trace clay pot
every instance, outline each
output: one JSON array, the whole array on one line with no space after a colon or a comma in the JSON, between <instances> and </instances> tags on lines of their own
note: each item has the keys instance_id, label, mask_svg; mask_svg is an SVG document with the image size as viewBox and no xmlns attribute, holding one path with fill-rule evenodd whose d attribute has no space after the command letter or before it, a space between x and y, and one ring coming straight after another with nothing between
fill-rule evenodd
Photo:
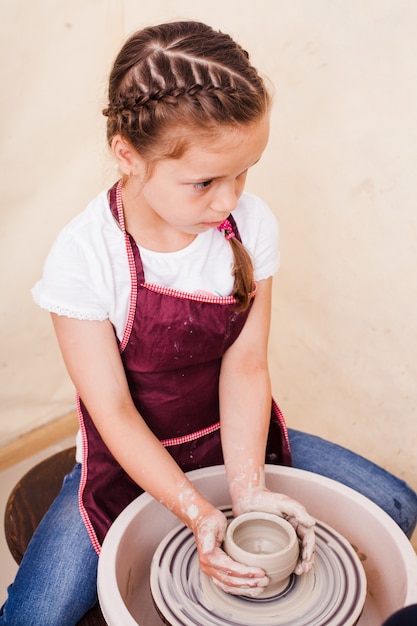
<instances>
[{"instance_id":1,"label":"clay pot","mask_svg":"<svg viewBox=\"0 0 417 626\"><path fill-rule=\"evenodd\" d=\"M290 581L290 577L296 566L299 555L299 545L296 533L291 524L277 515L263 512L247 512L232 520L227 529L224 541L224 549L227 554L236 561L251 566L261 567L270 581L261 594L255 597L259 598L269 598L277 595L286 589ZM242 595L251 595L251 591L246 592L243 588Z\"/></svg>"},{"instance_id":2,"label":"clay pot","mask_svg":"<svg viewBox=\"0 0 417 626\"><path fill-rule=\"evenodd\" d=\"M267 465L265 469L266 483L270 490L287 494L304 504L311 515L317 518L318 566L322 560L324 570L315 566L313 572L295 579L295 585L312 577L312 589L303 587L294 608L298 621L281 615L285 598L253 602L245 598L236 598L236 602L243 603L248 619L243 622L233 610L228 624L295 624L303 626L325 622L323 612L329 610L329 602L334 610L328 626L375 626L403 606L417 602L417 557L412 545L401 529L386 513L365 497L340 483L313 473L290 467ZM178 528L178 518L146 492L132 502L115 521L105 538L99 560L98 575L98 594L106 623L111 626L162 626L170 621L175 626L183 626L186 622L200 626L220 611L220 601L197 614L193 621L181 617L180 602L186 604L186 595L192 608L202 601L204 594L200 589L200 597L188 597L189 590L178 591L182 585L175 580L176 593L167 594L166 586L172 580L171 567L176 555L185 562L183 588L187 586L190 567L199 568L193 535L178 533L168 545L173 544L171 555L161 562L162 574L154 573L160 587L157 606L162 606L161 599L174 608L172 619L161 618L151 594L150 576L152 560L161 543ZM216 506L221 507L230 502L230 495L224 466L216 466L192 471L188 476L205 497ZM365 571L367 581L363 581L351 553L354 545ZM270 616L269 605L278 607L274 617L264 617L263 608ZM308 619L315 606L320 619ZM329 588L328 600L320 598L320 592ZM230 603L234 599L229 594L223 594ZM293 593L292 589L287 595L290 602ZM182 568L178 562L176 577ZM333 530L321 525L325 521Z\"/></svg>"}]
</instances>

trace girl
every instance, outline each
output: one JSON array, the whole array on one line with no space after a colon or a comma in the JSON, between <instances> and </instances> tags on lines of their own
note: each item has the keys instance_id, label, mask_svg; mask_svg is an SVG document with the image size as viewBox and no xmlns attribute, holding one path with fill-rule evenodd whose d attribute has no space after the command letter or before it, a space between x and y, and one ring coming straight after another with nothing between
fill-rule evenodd
<instances>
[{"instance_id":1,"label":"girl","mask_svg":"<svg viewBox=\"0 0 417 626\"><path fill-rule=\"evenodd\" d=\"M249 587L255 597L268 581L260 569L233 562L221 549L226 523L224 516L193 487L184 471L224 462L235 516L250 510L270 511L286 517L296 528L302 544L298 575L311 569L314 549L314 521L300 503L264 488L264 462L291 464L290 439L295 464L312 470L316 461L325 463L324 474L333 475L332 459L336 459L342 476L347 479L355 462L363 474L353 479L358 490L365 490L371 472L377 472L384 506L390 489L401 502L405 531L412 532L417 507L415 494L395 478L349 452L298 432L288 433L282 414L272 399L267 362L272 277L278 266L277 225L268 208L256 197L243 193L248 169L259 161L268 141L271 98L262 79L250 63L247 53L229 37L198 22L178 22L147 28L134 34L121 49L110 76L107 118L109 143L122 177L109 191L102 192L59 236L47 260L42 281L34 289L35 302L50 311L66 366L77 390L81 438L78 462L32 540L3 610L0 624L74 625L96 601L96 567L102 541L116 516L144 489L165 505L194 532L201 569L230 594Z\"/></svg>"}]
</instances>

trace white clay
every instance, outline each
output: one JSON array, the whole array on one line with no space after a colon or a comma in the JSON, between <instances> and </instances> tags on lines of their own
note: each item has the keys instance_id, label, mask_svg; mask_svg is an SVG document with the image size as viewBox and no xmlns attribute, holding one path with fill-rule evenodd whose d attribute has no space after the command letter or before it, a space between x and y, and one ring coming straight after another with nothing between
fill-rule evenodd
<instances>
[{"instance_id":1,"label":"white clay","mask_svg":"<svg viewBox=\"0 0 417 626\"><path fill-rule=\"evenodd\" d=\"M299 548L297 536L293 527L287 521L276 515L260 512L250 512L233 519L226 532L224 543L224 550L235 560L245 564L262 568L269 579L269 583L258 596L264 598L272 597L283 591L289 585L290 575L294 572L299 556ZM253 597L253 593L243 589L241 595L249 595Z\"/></svg>"},{"instance_id":2,"label":"white clay","mask_svg":"<svg viewBox=\"0 0 417 626\"><path fill-rule=\"evenodd\" d=\"M245 598L235 593L225 593L224 585L201 573L192 532L180 525L164 538L156 551L152 562L150 583L153 598L169 626L314 626L324 622L329 626L354 626L359 618L366 597L366 577L360 562L349 543L328 526L319 521L317 529L318 540L317 547L318 557L315 568L302 576L292 576L289 590L270 598L262 598L262 587L246 588ZM219 552L219 559L228 558L226 554ZM229 509L228 518L233 519Z\"/></svg>"}]
</instances>

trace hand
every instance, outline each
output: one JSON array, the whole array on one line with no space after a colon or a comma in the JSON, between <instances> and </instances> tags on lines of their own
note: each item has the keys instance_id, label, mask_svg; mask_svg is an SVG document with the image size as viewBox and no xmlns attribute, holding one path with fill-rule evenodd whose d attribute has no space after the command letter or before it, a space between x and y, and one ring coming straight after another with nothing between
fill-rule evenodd
<instances>
[{"instance_id":1,"label":"hand","mask_svg":"<svg viewBox=\"0 0 417 626\"><path fill-rule=\"evenodd\" d=\"M211 577L214 583L226 592L235 595L241 595L244 587L245 594L254 597L260 594L269 581L264 572L261 568L247 566L236 562L227 555L220 547L224 538L227 525L227 520L223 513L217 509L213 509L212 511L198 519L194 531L201 570L207 575Z\"/></svg>"},{"instance_id":2,"label":"hand","mask_svg":"<svg viewBox=\"0 0 417 626\"><path fill-rule=\"evenodd\" d=\"M233 512L236 517L245 512L256 511L260 511L277 514L290 522L296 531L301 544L300 558L295 570L295 574L299 575L308 572L312 567L314 558L315 542L315 538L314 529L315 521L301 504L285 495L272 492L264 487L257 487L239 498L233 506Z\"/></svg>"}]
</instances>

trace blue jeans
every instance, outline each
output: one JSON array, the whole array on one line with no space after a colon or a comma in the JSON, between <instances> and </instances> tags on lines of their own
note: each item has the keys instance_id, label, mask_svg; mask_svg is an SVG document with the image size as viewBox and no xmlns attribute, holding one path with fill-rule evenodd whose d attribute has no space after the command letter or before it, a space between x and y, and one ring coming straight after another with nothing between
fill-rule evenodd
<instances>
[{"instance_id":1,"label":"blue jeans","mask_svg":"<svg viewBox=\"0 0 417 626\"><path fill-rule=\"evenodd\" d=\"M400 610L391 616L384 622L382 626L408 626L417 624L417 604L413 604L406 607Z\"/></svg>"},{"instance_id":2,"label":"blue jeans","mask_svg":"<svg viewBox=\"0 0 417 626\"><path fill-rule=\"evenodd\" d=\"M81 473L81 465L77 464L69 475L65 477L61 491L33 535L17 573L14 583L8 588L8 600L0 611L0 624L14 626L74 626L97 601L96 583L98 559L79 512L78 501L78 491Z\"/></svg>"},{"instance_id":3,"label":"blue jeans","mask_svg":"<svg viewBox=\"0 0 417 626\"><path fill-rule=\"evenodd\" d=\"M417 524L417 495L405 482L363 457L347 449L316 436L289 429L289 436L293 462L294 467L316 473L335 480L357 491L378 505L391 517L392 517L410 539Z\"/></svg>"},{"instance_id":4,"label":"blue jeans","mask_svg":"<svg viewBox=\"0 0 417 626\"><path fill-rule=\"evenodd\" d=\"M65 479L63 488L33 536L13 584L9 588L9 597L0 613L0 626L74 626L96 601L97 556L90 542L78 509L78 491L81 467L77 465ZM417 496L404 482L367 460L346 449L314 436L290 429L289 433L294 467L324 475L352 487L378 504L396 521L409 538L415 527L417 519Z\"/></svg>"}]
</instances>

